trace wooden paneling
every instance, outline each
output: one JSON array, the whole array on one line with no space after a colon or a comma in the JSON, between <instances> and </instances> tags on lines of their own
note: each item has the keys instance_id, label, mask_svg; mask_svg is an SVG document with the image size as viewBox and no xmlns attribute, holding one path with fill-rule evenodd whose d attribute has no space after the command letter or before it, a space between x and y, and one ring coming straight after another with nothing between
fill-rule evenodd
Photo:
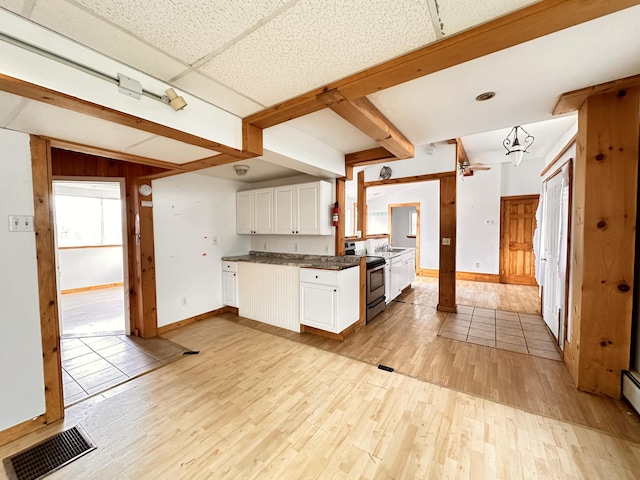
<instances>
[{"instance_id":1,"label":"wooden paneling","mask_svg":"<svg viewBox=\"0 0 640 480\"><path fill-rule=\"evenodd\" d=\"M326 106L374 140L387 150L400 159L412 158L414 154L414 146L375 106L372 102L365 97L358 98L351 100L345 98L336 88L318 95L318 101Z\"/></svg>"},{"instance_id":2,"label":"wooden paneling","mask_svg":"<svg viewBox=\"0 0 640 480\"><path fill-rule=\"evenodd\" d=\"M126 189L127 235L127 249L129 253L128 268L130 319L132 334L146 337L155 336L156 322L155 276L153 246L152 209L145 207L141 213L138 189L142 177L159 174L165 170L157 167L131 163L64 150L52 149L52 172L54 176L88 178L93 176L100 177L124 177Z\"/></svg>"},{"instance_id":3,"label":"wooden paneling","mask_svg":"<svg viewBox=\"0 0 640 480\"><path fill-rule=\"evenodd\" d=\"M457 217L456 194L456 174L440 178L440 214L439 269L439 281L438 302L437 309L441 311L452 312L457 312L456 299L456 285L455 281L456 267L456 221ZM448 245L444 245L446 239L448 239Z\"/></svg>"},{"instance_id":4,"label":"wooden paneling","mask_svg":"<svg viewBox=\"0 0 640 480\"><path fill-rule=\"evenodd\" d=\"M314 112L324 108L315 98L328 90L339 89L342 95L349 99L356 99L394 86L543 36L639 4L639 0L591 0L544 0L459 33L453 35L371 68L271 107L246 118L249 123L261 128L267 128Z\"/></svg>"},{"instance_id":5,"label":"wooden paneling","mask_svg":"<svg viewBox=\"0 0 640 480\"><path fill-rule=\"evenodd\" d=\"M554 115L569 113L580 109L587 99L591 96L595 96L610 93L615 93L624 89L632 89L640 86L640 75L636 75L596 85L565 93L560 98L553 112Z\"/></svg>"},{"instance_id":6,"label":"wooden paneling","mask_svg":"<svg viewBox=\"0 0 640 480\"><path fill-rule=\"evenodd\" d=\"M339 225L335 229L335 255L340 256L345 255L345 246L346 208L345 201L346 203L345 179L338 178L336 181L336 202L338 203L339 213Z\"/></svg>"},{"instance_id":7,"label":"wooden paneling","mask_svg":"<svg viewBox=\"0 0 640 480\"><path fill-rule=\"evenodd\" d=\"M620 392L621 370L629 368L631 343L631 329L634 283L635 241L639 143L639 119L640 87L589 97L579 110L577 148L573 197L573 245L571 263L571 284L572 298L570 308L571 340L566 345L565 357L579 389L619 398Z\"/></svg>"},{"instance_id":8,"label":"wooden paneling","mask_svg":"<svg viewBox=\"0 0 640 480\"><path fill-rule=\"evenodd\" d=\"M242 152L217 142L210 140L185 132L100 105L84 100L6 75L0 74L0 90L31 99L84 114L139 130L177 140L189 144L242 158Z\"/></svg>"},{"instance_id":9,"label":"wooden paneling","mask_svg":"<svg viewBox=\"0 0 640 480\"><path fill-rule=\"evenodd\" d=\"M533 250L533 238L536 225L536 211L539 200L539 194L529 196L505 197L501 198L501 219L500 268L500 281L503 283L525 285L537 285L535 278L535 258Z\"/></svg>"},{"instance_id":10,"label":"wooden paneling","mask_svg":"<svg viewBox=\"0 0 640 480\"><path fill-rule=\"evenodd\" d=\"M34 218L38 279L39 305L43 356L45 400L46 406L46 424L58 421L64 417L64 408L62 387L58 308L56 262L53 227L52 188L52 177L50 157L50 147L48 141L31 135L32 176L34 197Z\"/></svg>"}]
</instances>

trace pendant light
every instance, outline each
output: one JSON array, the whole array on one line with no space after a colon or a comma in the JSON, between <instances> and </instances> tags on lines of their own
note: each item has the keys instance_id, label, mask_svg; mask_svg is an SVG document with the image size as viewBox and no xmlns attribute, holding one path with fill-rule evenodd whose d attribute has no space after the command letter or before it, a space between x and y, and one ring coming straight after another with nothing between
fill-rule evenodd
<instances>
[{"instance_id":1,"label":"pendant light","mask_svg":"<svg viewBox=\"0 0 640 480\"><path fill-rule=\"evenodd\" d=\"M534 137L520 126L514 126L503 142L503 145L507 151L506 155L508 155L514 166L518 166L521 162L525 153L529 153L528 148L534 143Z\"/></svg>"}]
</instances>

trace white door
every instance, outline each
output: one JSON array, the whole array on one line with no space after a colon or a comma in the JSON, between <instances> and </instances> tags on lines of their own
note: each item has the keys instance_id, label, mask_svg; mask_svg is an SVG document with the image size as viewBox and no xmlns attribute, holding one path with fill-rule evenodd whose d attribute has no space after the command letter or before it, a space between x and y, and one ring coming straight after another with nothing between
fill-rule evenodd
<instances>
[{"instance_id":1,"label":"white door","mask_svg":"<svg viewBox=\"0 0 640 480\"><path fill-rule=\"evenodd\" d=\"M236 196L236 219L237 223L236 230L238 234L249 234L253 233L253 223L252 219L253 215L253 194L250 190L246 192L238 192Z\"/></svg>"},{"instance_id":2,"label":"white door","mask_svg":"<svg viewBox=\"0 0 640 480\"><path fill-rule=\"evenodd\" d=\"M297 226L294 221L296 213L295 210L295 187L293 186L274 187L274 234L294 234Z\"/></svg>"},{"instance_id":3,"label":"white door","mask_svg":"<svg viewBox=\"0 0 640 480\"><path fill-rule=\"evenodd\" d=\"M562 182L562 175L557 175L547 182L547 193L545 197L545 208L543 214L544 232L542 260L546 262L543 292L543 317L554 337L558 340L560 321L560 314L558 306L558 282L564 281L559 278L558 268L561 204Z\"/></svg>"}]
</instances>

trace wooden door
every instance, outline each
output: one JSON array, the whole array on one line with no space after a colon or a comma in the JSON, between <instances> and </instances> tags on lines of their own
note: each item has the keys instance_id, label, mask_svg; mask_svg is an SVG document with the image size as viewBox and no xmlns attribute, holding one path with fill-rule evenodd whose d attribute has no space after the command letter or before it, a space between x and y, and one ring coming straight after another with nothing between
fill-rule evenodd
<instances>
[{"instance_id":1,"label":"wooden door","mask_svg":"<svg viewBox=\"0 0 640 480\"><path fill-rule=\"evenodd\" d=\"M534 273L534 266L533 237L536 226L536 211L539 200L539 195L530 195L526 196L506 197L501 198L501 233L500 256L500 279L501 283L525 285L537 285Z\"/></svg>"}]
</instances>

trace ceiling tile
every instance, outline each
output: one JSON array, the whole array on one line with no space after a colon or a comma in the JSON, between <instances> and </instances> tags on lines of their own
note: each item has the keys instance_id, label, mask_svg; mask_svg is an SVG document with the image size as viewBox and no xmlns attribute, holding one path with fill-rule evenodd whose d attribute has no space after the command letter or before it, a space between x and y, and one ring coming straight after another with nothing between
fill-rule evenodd
<instances>
[{"instance_id":1,"label":"ceiling tile","mask_svg":"<svg viewBox=\"0 0 640 480\"><path fill-rule=\"evenodd\" d=\"M407 52L436 40L426 0L380 0L343 2L334 0L303 0L225 50L203 66L201 70L222 83L266 105L272 105Z\"/></svg>"},{"instance_id":2,"label":"ceiling tile","mask_svg":"<svg viewBox=\"0 0 640 480\"><path fill-rule=\"evenodd\" d=\"M175 163L183 163L213 156L219 153L207 149L164 137L154 136L134 145L123 149L122 151L131 154L151 158L160 159Z\"/></svg>"},{"instance_id":3,"label":"ceiling tile","mask_svg":"<svg viewBox=\"0 0 640 480\"><path fill-rule=\"evenodd\" d=\"M212 79L198 72L193 71L172 82L177 87L187 92L192 93L196 92L200 98L240 117L245 117L263 109L263 106L242 95L235 92Z\"/></svg>"},{"instance_id":4,"label":"ceiling tile","mask_svg":"<svg viewBox=\"0 0 640 480\"><path fill-rule=\"evenodd\" d=\"M294 176L301 175L299 171L273 164L261 158L254 158L200 170L196 173L209 176L228 179L246 183L253 183ZM234 169L234 165L244 165L250 167L246 175L241 177L236 174Z\"/></svg>"},{"instance_id":5,"label":"ceiling tile","mask_svg":"<svg viewBox=\"0 0 640 480\"><path fill-rule=\"evenodd\" d=\"M437 8L444 35L450 35L503 15L531 4L536 3L540 0L437 0Z\"/></svg>"},{"instance_id":6,"label":"ceiling tile","mask_svg":"<svg viewBox=\"0 0 640 480\"><path fill-rule=\"evenodd\" d=\"M186 62L191 64L224 45L240 35L255 24L264 20L286 4L285 0L226 0L222 1L194 0L187 2L156 0L133 1L127 0L77 0L78 3L160 49Z\"/></svg>"},{"instance_id":7,"label":"ceiling tile","mask_svg":"<svg viewBox=\"0 0 640 480\"><path fill-rule=\"evenodd\" d=\"M333 147L337 150L345 154L372 148L379 146L375 141L329 109L325 109L314 113L297 118L288 122L287 125L304 132L316 138Z\"/></svg>"},{"instance_id":8,"label":"ceiling tile","mask_svg":"<svg viewBox=\"0 0 640 480\"><path fill-rule=\"evenodd\" d=\"M185 64L179 62L118 28L101 18L97 17L86 10L64 0L37 0L31 16L31 20L117 60L162 80L167 81L186 69Z\"/></svg>"},{"instance_id":9,"label":"ceiling tile","mask_svg":"<svg viewBox=\"0 0 640 480\"><path fill-rule=\"evenodd\" d=\"M4 8L14 13L21 15L27 15L31 6L32 6L33 1L25 0L0 0L0 7Z\"/></svg>"}]
</instances>

